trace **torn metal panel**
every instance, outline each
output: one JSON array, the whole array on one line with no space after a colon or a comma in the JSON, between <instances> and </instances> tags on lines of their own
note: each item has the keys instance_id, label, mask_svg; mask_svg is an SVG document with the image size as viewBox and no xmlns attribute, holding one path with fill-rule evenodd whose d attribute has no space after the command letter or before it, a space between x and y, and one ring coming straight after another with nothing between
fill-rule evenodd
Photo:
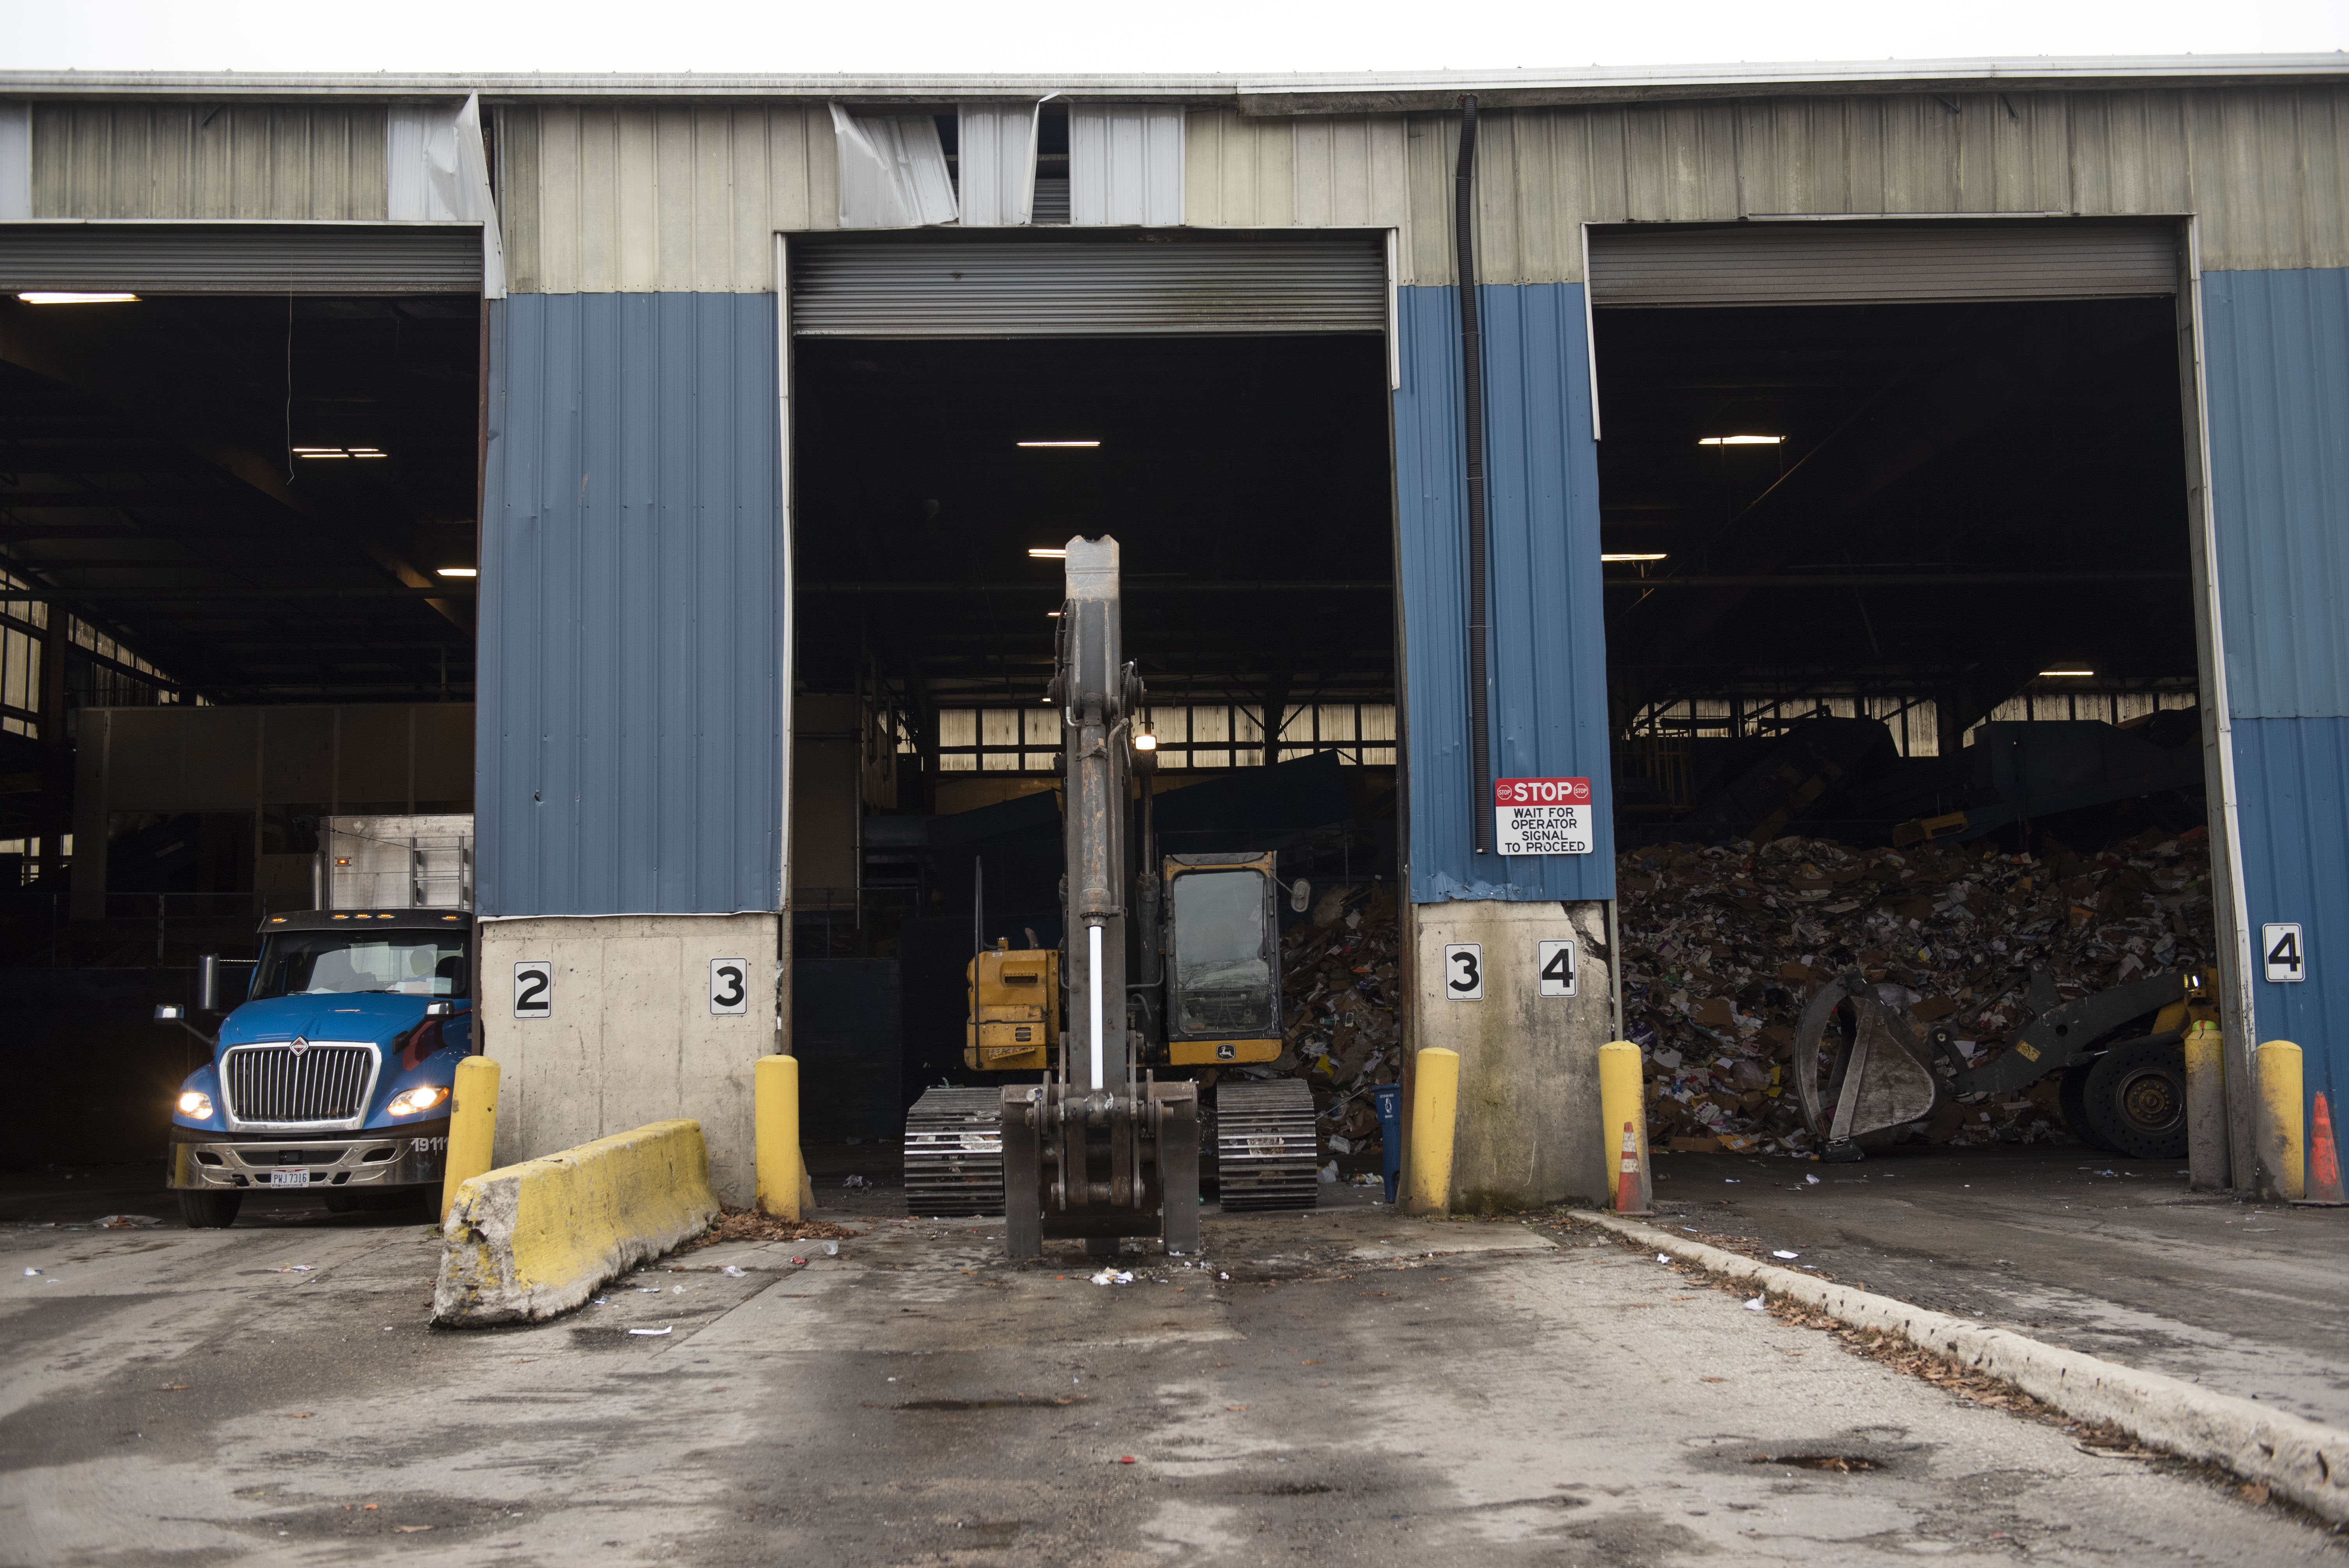
<instances>
[{"instance_id":1,"label":"torn metal panel","mask_svg":"<svg viewBox=\"0 0 2349 1568\"><path fill-rule=\"evenodd\" d=\"M476 94L457 106L394 104L388 110L386 127L387 215L392 222L477 222L482 226L482 292L485 298L504 298L504 266L500 226L489 179Z\"/></svg>"},{"instance_id":2,"label":"torn metal panel","mask_svg":"<svg viewBox=\"0 0 2349 1568\"><path fill-rule=\"evenodd\" d=\"M1007 105L992 102L966 102L958 106L958 162L961 221L967 226L1020 226L1034 222L1038 140L1041 100L1030 105Z\"/></svg>"},{"instance_id":3,"label":"torn metal panel","mask_svg":"<svg viewBox=\"0 0 2349 1568\"><path fill-rule=\"evenodd\" d=\"M935 121L926 116L863 117L836 103L830 106L839 150L839 226L851 229L908 228L957 222L958 205Z\"/></svg>"},{"instance_id":4,"label":"torn metal panel","mask_svg":"<svg viewBox=\"0 0 2349 1568\"><path fill-rule=\"evenodd\" d=\"M31 187L31 111L27 100L0 102L0 221L21 221L32 217Z\"/></svg>"},{"instance_id":5,"label":"torn metal panel","mask_svg":"<svg viewBox=\"0 0 2349 1568\"><path fill-rule=\"evenodd\" d=\"M1109 104L1079 102L1070 108L1071 223L1080 226L1129 225L1177 226L1184 222L1185 109L1180 104Z\"/></svg>"}]
</instances>

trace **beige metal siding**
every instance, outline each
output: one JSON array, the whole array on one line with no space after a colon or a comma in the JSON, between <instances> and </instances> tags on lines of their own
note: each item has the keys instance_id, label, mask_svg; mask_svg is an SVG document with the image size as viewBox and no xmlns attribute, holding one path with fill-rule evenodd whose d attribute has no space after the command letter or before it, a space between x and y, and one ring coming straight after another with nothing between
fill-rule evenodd
<instances>
[{"instance_id":1,"label":"beige metal siding","mask_svg":"<svg viewBox=\"0 0 2349 1568\"><path fill-rule=\"evenodd\" d=\"M379 104L338 102L310 104L36 103L32 117L34 216L112 219L383 220L386 216L386 109Z\"/></svg>"},{"instance_id":2,"label":"beige metal siding","mask_svg":"<svg viewBox=\"0 0 2349 1568\"><path fill-rule=\"evenodd\" d=\"M2204 267L2261 269L2349 266L2349 88L1801 97L1490 112L1481 121L1480 272L1494 284L1579 280L1584 222L1728 222L1758 214L2077 213L2084 216L2199 213ZM512 286L523 292L762 291L771 288L771 232L836 228L836 167L832 129L823 104L751 102L691 106L522 106L501 113L498 157ZM1185 119L1185 222L1218 228L1397 227L1402 282L1441 284L1453 277L1449 231L1456 119L1450 113L1250 119L1230 108L1195 108Z\"/></svg>"},{"instance_id":3,"label":"beige metal siding","mask_svg":"<svg viewBox=\"0 0 2349 1568\"><path fill-rule=\"evenodd\" d=\"M837 228L837 170L833 131L824 104L717 104L706 107L560 106L508 108L499 114L501 181L510 289L519 293L768 292L773 288L772 232Z\"/></svg>"},{"instance_id":4,"label":"beige metal siding","mask_svg":"<svg viewBox=\"0 0 2349 1568\"><path fill-rule=\"evenodd\" d=\"M1496 284L1579 280L1583 222L1727 222L1759 214L2064 213L2113 215L2199 213L2205 268L2268 269L2349 265L2349 88L1826 97L1495 112L1480 118L1479 262L1482 276ZM1362 222L1402 227L1402 282L1448 284L1453 274L1448 236L1456 120L1450 114L1276 121L1211 110L1190 117L1190 222L1261 228ZM1402 136L1401 156L1366 156L1359 195L1341 206L1307 176L1310 153L1352 127L1381 151Z\"/></svg>"}]
</instances>

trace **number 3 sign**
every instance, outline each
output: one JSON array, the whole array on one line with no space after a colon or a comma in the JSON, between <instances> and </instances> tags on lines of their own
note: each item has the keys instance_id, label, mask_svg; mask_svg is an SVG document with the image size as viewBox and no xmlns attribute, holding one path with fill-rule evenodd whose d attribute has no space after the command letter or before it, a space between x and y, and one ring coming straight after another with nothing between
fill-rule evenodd
<instances>
[{"instance_id":1,"label":"number 3 sign","mask_svg":"<svg viewBox=\"0 0 2349 1568\"><path fill-rule=\"evenodd\" d=\"M709 1010L712 1015L745 1015L748 1010L748 993L749 960L740 958L714 958L709 961Z\"/></svg>"},{"instance_id":2,"label":"number 3 sign","mask_svg":"<svg viewBox=\"0 0 2349 1568\"><path fill-rule=\"evenodd\" d=\"M1463 1001L1482 1000L1484 995L1484 974L1481 944L1446 944L1444 949L1444 993L1450 999Z\"/></svg>"}]
</instances>

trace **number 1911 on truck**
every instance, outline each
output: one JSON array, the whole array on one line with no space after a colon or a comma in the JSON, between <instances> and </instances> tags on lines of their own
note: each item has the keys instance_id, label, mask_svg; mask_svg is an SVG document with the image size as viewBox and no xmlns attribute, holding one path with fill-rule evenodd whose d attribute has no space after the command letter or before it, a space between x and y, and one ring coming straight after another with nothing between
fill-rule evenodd
<instances>
[{"instance_id":1,"label":"number 1911 on truck","mask_svg":"<svg viewBox=\"0 0 2349 1568\"><path fill-rule=\"evenodd\" d=\"M173 1109L167 1180L191 1228L232 1225L246 1195L262 1189L318 1191L330 1212L392 1206L438 1194L442 1180L455 1066L473 1049L470 913L419 909L296 913L266 918L257 961L205 961L200 973L200 1011L226 1014L212 1044L212 1059L186 1078ZM252 976L242 998L223 1010L222 977L249 965ZM186 1024L181 1008L159 1006L157 1018Z\"/></svg>"}]
</instances>

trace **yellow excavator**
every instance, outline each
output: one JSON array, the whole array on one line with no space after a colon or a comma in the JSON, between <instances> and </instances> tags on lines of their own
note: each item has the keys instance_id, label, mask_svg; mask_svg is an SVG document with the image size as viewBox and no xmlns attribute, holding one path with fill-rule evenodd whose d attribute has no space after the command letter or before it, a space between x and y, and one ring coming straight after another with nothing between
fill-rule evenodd
<instances>
[{"instance_id":1,"label":"yellow excavator","mask_svg":"<svg viewBox=\"0 0 2349 1568\"><path fill-rule=\"evenodd\" d=\"M1003 1088L933 1088L908 1112L905 1155L909 1211L939 1215L1006 1213L1006 1250L1014 1260L1040 1255L1045 1237L1083 1237L1090 1252L1113 1256L1121 1237L1160 1234L1171 1253L1196 1251L1202 1143L1211 1146L1224 1209L1312 1208L1319 1193L1311 1089L1295 1078L1226 1076L1273 1062L1282 1053L1278 884L1272 853L1154 855L1149 781L1156 760L1143 720L1144 686L1123 655L1117 542L1071 539L1053 679L1045 696L1061 712L1064 849L1062 947L981 950L969 964L965 1064L975 1071L1020 1075ZM1140 829L1133 830L1135 777L1140 776Z\"/></svg>"}]
</instances>

